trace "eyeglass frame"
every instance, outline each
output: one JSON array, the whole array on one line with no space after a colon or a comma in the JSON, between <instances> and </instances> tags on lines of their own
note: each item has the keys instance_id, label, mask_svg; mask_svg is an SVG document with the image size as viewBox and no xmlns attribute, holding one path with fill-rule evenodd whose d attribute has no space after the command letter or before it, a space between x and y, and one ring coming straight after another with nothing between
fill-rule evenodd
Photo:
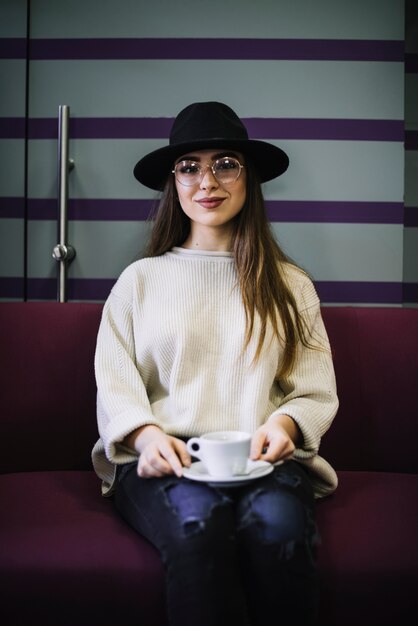
<instances>
[{"instance_id":1,"label":"eyeglass frame","mask_svg":"<svg viewBox=\"0 0 418 626\"><path fill-rule=\"evenodd\" d=\"M182 185L187 187L191 187L196 184L200 184L204 177L208 168L210 168L214 177L219 183L224 184L231 184L238 180L245 165L241 164L237 157L233 156L230 156L226 154L226 155L216 158L218 159L213 160L211 164L207 163L204 167L197 161L193 159L181 159L175 164L174 168L171 172L175 177L176 180ZM238 174L234 180L226 183L218 179L214 170L215 164L224 159L229 159L234 161L238 164L239 168ZM199 180L194 183L188 185L182 182L177 178L176 173L176 169L179 164L188 161L195 163L199 166L200 173L201 175Z\"/></svg>"}]
</instances>

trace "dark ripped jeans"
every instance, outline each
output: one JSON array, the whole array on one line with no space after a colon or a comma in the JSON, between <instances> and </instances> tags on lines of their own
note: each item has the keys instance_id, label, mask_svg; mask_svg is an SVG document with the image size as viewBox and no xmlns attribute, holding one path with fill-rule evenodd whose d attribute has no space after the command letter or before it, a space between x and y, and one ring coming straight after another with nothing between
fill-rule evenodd
<instances>
[{"instance_id":1,"label":"dark ripped jeans","mask_svg":"<svg viewBox=\"0 0 418 626\"><path fill-rule=\"evenodd\" d=\"M206 484L172 476L142 480L136 473L136 462L119 468L115 497L116 507L123 518L158 549L165 565L168 619L171 626L248 626L302 624L306 626L315 623L318 595L315 561L316 527L314 520L314 502L311 484L306 472L296 461L288 461L274 470L270 475L240 487L216 488Z\"/></svg>"}]
</instances>

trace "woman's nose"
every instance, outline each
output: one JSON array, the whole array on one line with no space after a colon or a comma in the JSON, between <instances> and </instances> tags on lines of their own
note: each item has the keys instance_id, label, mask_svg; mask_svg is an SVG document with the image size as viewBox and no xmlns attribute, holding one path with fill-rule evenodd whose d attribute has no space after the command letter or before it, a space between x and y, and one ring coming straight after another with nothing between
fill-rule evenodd
<instances>
[{"instance_id":1,"label":"woman's nose","mask_svg":"<svg viewBox=\"0 0 418 626\"><path fill-rule=\"evenodd\" d=\"M218 182L214 175L210 165L207 165L202 176L202 178L200 184L200 188L205 189L218 187Z\"/></svg>"}]
</instances>

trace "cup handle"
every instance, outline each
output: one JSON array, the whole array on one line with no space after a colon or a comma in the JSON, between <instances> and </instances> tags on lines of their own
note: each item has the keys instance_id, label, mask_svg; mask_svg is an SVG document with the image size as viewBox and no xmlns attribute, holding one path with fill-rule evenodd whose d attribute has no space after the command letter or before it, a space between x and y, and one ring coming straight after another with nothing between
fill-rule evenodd
<instances>
[{"instance_id":1,"label":"cup handle","mask_svg":"<svg viewBox=\"0 0 418 626\"><path fill-rule=\"evenodd\" d=\"M188 440L186 445L188 451L190 455L199 459L201 459L200 454L200 442L199 438L195 437L193 437Z\"/></svg>"}]
</instances>

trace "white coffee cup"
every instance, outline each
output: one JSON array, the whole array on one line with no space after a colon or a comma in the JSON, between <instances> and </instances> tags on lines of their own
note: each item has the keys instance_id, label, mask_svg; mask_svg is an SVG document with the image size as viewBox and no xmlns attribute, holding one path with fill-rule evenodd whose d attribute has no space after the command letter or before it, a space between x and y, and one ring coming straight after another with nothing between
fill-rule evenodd
<instances>
[{"instance_id":1,"label":"white coffee cup","mask_svg":"<svg viewBox=\"0 0 418 626\"><path fill-rule=\"evenodd\" d=\"M240 431L218 431L204 434L200 437L194 437L188 440L187 445L188 452L202 462L211 476L218 478L227 478L235 475L247 473L247 464L250 452L251 436L249 433Z\"/></svg>"}]
</instances>

